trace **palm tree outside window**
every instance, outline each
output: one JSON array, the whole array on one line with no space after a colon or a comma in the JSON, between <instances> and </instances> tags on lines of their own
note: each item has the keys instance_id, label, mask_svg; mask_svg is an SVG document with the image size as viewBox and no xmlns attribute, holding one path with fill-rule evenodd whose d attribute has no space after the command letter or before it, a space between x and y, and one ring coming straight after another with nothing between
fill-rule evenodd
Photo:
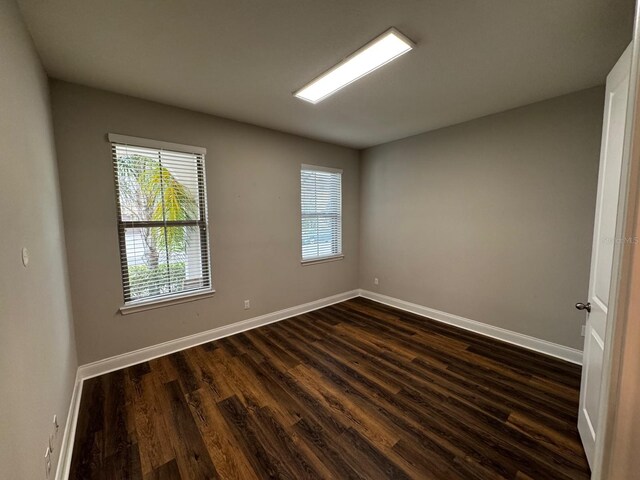
<instances>
[{"instance_id":1,"label":"palm tree outside window","mask_svg":"<svg viewBox=\"0 0 640 480\"><path fill-rule=\"evenodd\" d=\"M110 134L115 175L118 223L123 289L125 305L164 299L211 290L209 261L206 192L204 165L205 149Z\"/></svg>"}]
</instances>

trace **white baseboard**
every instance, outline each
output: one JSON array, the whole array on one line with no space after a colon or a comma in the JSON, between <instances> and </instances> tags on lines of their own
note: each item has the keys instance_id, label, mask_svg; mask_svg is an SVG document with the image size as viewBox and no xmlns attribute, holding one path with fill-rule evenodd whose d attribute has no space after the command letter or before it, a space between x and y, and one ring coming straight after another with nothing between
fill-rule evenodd
<instances>
[{"instance_id":1,"label":"white baseboard","mask_svg":"<svg viewBox=\"0 0 640 480\"><path fill-rule=\"evenodd\" d=\"M80 366L78 368L61 446L55 480L68 480L82 390L82 385L84 380L182 350L285 319L315 310L359 296L359 290L353 290L268 314L267 314L159 344Z\"/></svg>"},{"instance_id":2,"label":"white baseboard","mask_svg":"<svg viewBox=\"0 0 640 480\"><path fill-rule=\"evenodd\" d=\"M358 296L360 290L353 290L275 312L274 312L195 334L108 358L91 363L82 365L78 368L80 378L83 380L117 370L208 342L292 317Z\"/></svg>"},{"instance_id":3,"label":"white baseboard","mask_svg":"<svg viewBox=\"0 0 640 480\"><path fill-rule=\"evenodd\" d=\"M78 369L76 376L68 413L63 434L55 477L56 480L65 480L68 478L74 441L82 390L82 380Z\"/></svg>"},{"instance_id":4,"label":"white baseboard","mask_svg":"<svg viewBox=\"0 0 640 480\"><path fill-rule=\"evenodd\" d=\"M83 365L79 365L66 423L56 473L55 480L64 480L68 478L82 390L82 384L84 380L195 346L292 317L360 296L400 309L452 325L577 364L582 364L582 352L578 350L465 318L366 290L353 290L297 306L245 320L188 336Z\"/></svg>"},{"instance_id":5,"label":"white baseboard","mask_svg":"<svg viewBox=\"0 0 640 480\"><path fill-rule=\"evenodd\" d=\"M377 293L365 290L360 290L360 296L381 303L425 317L455 326L486 336L554 357L576 364L582 365L582 351L498 327L434 309Z\"/></svg>"}]
</instances>

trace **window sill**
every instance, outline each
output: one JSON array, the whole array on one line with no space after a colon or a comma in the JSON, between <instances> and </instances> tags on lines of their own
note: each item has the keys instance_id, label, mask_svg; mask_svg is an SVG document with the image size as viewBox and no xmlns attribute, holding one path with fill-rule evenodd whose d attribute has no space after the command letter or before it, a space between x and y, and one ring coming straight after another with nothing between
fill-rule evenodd
<instances>
[{"instance_id":1,"label":"window sill","mask_svg":"<svg viewBox=\"0 0 640 480\"><path fill-rule=\"evenodd\" d=\"M179 304L194 301L213 296L216 290L210 289L211 290L200 291L192 293L188 293L183 295L177 295L156 300L144 301L123 305L119 310L122 315L126 315L143 311Z\"/></svg>"},{"instance_id":2,"label":"window sill","mask_svg":"<svg viewBox=\"0 0 640 480\"><path fill-rule=\"evenodd\" d=\"M341 255L336 255L332 256L319 258L315 259L306 260L302 260L301 263L304 266L317 264L336 261L345 259L344 258L344 254L339 254Z\"/></svg>"}]
</instances>

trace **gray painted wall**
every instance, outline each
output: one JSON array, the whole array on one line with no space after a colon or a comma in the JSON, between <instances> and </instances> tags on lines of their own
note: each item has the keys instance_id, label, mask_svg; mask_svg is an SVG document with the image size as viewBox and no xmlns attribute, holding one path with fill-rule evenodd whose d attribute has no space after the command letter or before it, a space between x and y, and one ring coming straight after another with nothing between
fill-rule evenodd
<instances>
[{"instance_id":1,"label":"gray painted wall","mask_svg":"<svg viewBox=\"0 0 640 480\"><path fill-rule=\"evenodd\" d=\"M586 298L587 293L604 96L603 88L594 88L365 150L361 161L360 287L369 290L574 348L582 349L580 330L585 315L574 309L573 304ZM373 284L374 277L380 278L379 287Z\"/></svg>"},{"instance_id":2,"label":"gray painted wall","mask_svg":"<svg viewBox=\"0 0 640 480\"><path fill-rule=\"evenodd\" d=\"M52 100L66 233L69 269L80 364L127 352L350 290L358 287L358 234L359 160L357 151L194 112L62 82L53 82ZM192 302L123 316L117 312L123 301L120 273L113 173L110 146L106 139L108 132L207 147L206 167L214 296ZM343 168L343 240L344 260L308 266L300 265L299 169L302 163ZM243 299L251 299L251 310L243 310Z\"/></svg>"},{"instance_id":3,"label":"gray painted wall","mask_svg":"<svg viewBox=\"0 0 640 480\"><path fill-rule=\"evenodd\" d=\"M52 417L57 413L61 427L55 443L52 473L55 469L76 371L76 355L66 269L64 240L52 125L50 115L47 80L13 0L0 0L0 169L0 218L2 222L2 247L0 251L0 377L0 462L3 479L44 479L44 455L50 434L53 430ZM30 263L26 269L22 264L20 250L26 246L30 253Z\"/></svg>"}]
</instances>

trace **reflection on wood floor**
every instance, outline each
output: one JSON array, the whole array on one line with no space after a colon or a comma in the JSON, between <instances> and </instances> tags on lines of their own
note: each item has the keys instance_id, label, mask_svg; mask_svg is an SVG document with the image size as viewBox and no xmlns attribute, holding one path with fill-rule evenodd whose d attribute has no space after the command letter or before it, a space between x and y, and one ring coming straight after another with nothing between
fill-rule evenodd
<instances>
[{"instance_id":1,"label":"reflection on wood floor","mask_svg":"<svg viewBox=\"0 0 640 480\"><path fill-rule=\"evenodd\" d=\"M590 472L576 431L580 367L358 297L316 311L84 381L70 477L74 479L317 479L588 479Z\"/></svg>"}]
</instances>

